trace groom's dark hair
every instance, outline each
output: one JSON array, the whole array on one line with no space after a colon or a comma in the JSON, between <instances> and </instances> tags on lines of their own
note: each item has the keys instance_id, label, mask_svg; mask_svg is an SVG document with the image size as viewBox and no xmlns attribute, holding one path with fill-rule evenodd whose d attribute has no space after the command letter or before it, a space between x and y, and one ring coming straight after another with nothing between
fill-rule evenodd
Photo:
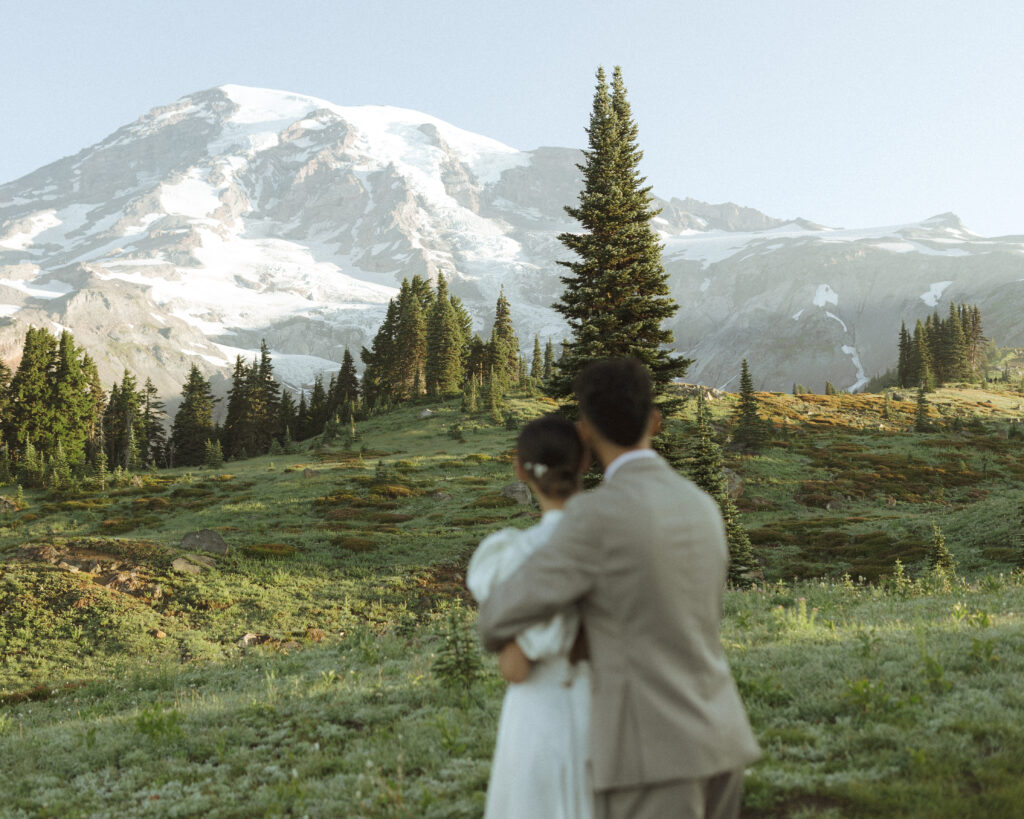
<instances>
[{"instance_id":1,"label":"groom's dark hair","mask_svg":"<svg viewBox=\"0 0 1024 819\"><path fill-rule=\"evenodd\" d=\"M640 361L630 358L615 358L595 361L585 366L575 378L573 386L581 415L587 419L604 438L620 446L632 446L638 443L644 435L653 407L652 384L649 372Z\"/></svg>"}]
</instances>

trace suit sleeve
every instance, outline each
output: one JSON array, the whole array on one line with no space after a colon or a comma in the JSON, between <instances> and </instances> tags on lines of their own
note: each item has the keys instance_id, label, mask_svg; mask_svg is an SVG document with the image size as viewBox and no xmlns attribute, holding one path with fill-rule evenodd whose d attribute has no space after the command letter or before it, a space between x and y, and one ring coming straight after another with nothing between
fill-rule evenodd
<instances>
[{"instance_id":1,"label":"suit sleeve","mask_svg":"<svg viewBox=\"0 0 1024 819\"><path fill-rule=\"evenodd\" d=\"M566 508L566 513L546 544L535 551L511 577L496 586L480 607L478 629L485 649L496 651L531 625L546 620L584 597L593 587L598 560L598 544L595 540L592 522L588 516L585 503L571 502Z\"/></svg>"}]
</instances>

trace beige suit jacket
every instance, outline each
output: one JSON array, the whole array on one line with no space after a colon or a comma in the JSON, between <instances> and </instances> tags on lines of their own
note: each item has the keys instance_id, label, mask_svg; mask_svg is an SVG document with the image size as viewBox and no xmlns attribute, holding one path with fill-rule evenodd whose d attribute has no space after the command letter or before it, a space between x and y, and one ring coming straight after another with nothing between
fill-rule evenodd
<instances>
[{"instance_id":1,"label":"beige suit jacket","mask_svg":"<svg viewBox=\"0 0 1024 819\"><path fill-rule=\"evenodd\" d=\"M591 749L595 789L603 790L709 776L744 767L761 756L721 646L719 630L728 559L723 521L713 499L657 457L628 461L595 490L573 497L548 544L535 551L512 577L497 587L480 609L479 629L486 647L495 651L529 625L577 602L590 646L593 690Z\"/></svg>"}]
</instances>

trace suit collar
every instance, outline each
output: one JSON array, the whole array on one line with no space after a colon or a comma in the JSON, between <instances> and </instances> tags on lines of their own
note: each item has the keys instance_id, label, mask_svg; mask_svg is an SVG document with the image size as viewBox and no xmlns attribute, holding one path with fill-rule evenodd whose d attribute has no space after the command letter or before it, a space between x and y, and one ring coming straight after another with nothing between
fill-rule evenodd
<instances>
[{"instance_id":1,"label":"suit collar","mask_svg":"<svg viewBox=\"0 0 1024 819\"><path fill-rule=\"evenodd\" d=\"M606 469L604 475L604 481L610 480L617 471L623 466L633 461L658 457L656 452L651 449L640 449L628 451L616 458Z\"/></svg>"}]
</instances>

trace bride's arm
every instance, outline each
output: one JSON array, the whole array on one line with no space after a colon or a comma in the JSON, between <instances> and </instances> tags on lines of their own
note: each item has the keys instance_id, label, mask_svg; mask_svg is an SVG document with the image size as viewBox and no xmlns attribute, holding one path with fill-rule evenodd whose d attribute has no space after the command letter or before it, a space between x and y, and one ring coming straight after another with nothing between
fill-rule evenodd
<instances>
[{"instance_id":1,"label":"bride's arm","mask_svg":"<svg viewBox=\"0 0 1024 819\"><path fill-rule=\"evenodd\" d=\"M510 683L522 683L529 675L532 664L517 642L513 640L505 645L498 657L499 670L503 678Z\"/></svg>"}]
</instances>

